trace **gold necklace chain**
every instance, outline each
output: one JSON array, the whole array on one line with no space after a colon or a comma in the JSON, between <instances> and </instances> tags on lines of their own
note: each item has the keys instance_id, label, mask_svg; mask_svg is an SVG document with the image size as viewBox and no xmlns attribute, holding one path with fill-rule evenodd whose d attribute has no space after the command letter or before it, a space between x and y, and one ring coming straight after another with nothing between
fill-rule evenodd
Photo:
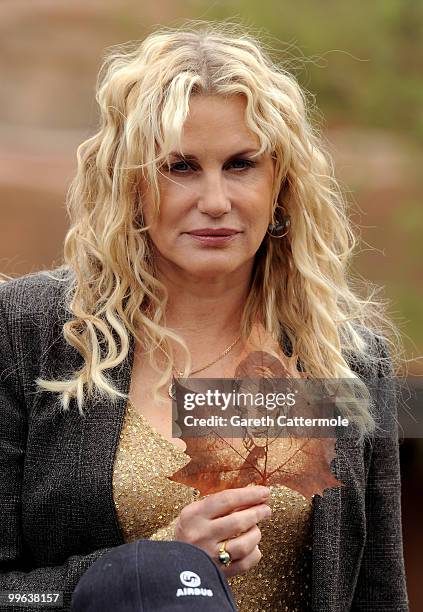
<instances>
[{"instance_id":1,"label":"gold necklace chain","mask_svg":"<svg viewBox=\"0 0 423 612\"><path fill-rule=\"evenodd\" d=\"M203 366L190 372L189 375L195 374L209 367L214 364L221 359L230 352L239 341L241 337L241 333L217 358ZM173 381L169 384L168 393L172 399L176 399L175 392L175 386ZM173 371L178 377L182 377L184 373L183 371L179 371L174 368L173 367Z\"/></svg>"}]
</instances>

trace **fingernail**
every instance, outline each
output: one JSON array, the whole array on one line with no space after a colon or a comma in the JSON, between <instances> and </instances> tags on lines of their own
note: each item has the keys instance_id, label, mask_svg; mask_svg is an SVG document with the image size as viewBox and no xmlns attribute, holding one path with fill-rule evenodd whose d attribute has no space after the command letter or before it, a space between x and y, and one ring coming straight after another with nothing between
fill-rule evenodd
<instances>
[{"instance_id":1,"label":"fingernail","mask_svg":"<svg viewBox=\"0 0 423 612\"><path fill-rule=\"evenodd\" d=\"M266 508L268 509L265 509L264 514L264 518L266 519L270 517L272 513L272 512L270 508Z\"/></svg>"},{"instance_id":2,"label":"fingernail","mask_svg":"<svg viewBox=\"0 0 423 612\"><path fill-rule=\"evenodd\" d=\"M261 487L262 489L262 493L263 497L265 497L269 496L271 491L270 492L270 488L266 487Z\"/></svg>"}]
</instances>

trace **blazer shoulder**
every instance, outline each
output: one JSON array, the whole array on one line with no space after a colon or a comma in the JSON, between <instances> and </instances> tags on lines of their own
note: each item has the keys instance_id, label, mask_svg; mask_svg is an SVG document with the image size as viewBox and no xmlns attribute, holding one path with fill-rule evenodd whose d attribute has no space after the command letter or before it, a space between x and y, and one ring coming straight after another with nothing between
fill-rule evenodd
<instances>
[{"instance_id":1,"label":"blazer shoulder","mask_svg":"<svg viewBox=\"0 0 423 612\"><path fill-rule=\"evenodd\" d=\"M357 372L366 376L377 377L393 376L393 365L391 352L388 345L388 341L381 332L362 325L354 324L355 330L365 342L365 346L363 352L357 352L357 350L345 350L345 356L351 368Z\"/></svg>"},{"instance_id":2,"label":"blazer shoulder","mask_svg":"<svg viewBox=\"0 0 423 612\"><path fill-rule=\"evenodd\" d=\"M73 279L73 271L67 266L61 266L56 268L35 272L0 282L0 309L9 320L35 318L39 315L46 316L53 311L57 314L60 307L66 308L66 293Z\"/></svg>"}]
</instances>

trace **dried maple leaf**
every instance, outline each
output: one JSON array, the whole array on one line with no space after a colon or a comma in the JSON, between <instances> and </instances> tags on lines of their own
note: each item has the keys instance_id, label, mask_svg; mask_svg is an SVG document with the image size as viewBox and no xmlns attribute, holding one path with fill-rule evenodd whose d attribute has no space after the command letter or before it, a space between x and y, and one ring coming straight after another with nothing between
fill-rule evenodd
<instances>
[{"instance_id":1,"label":"dried maple leaf","mask_svg":"<svg viewBox=\"0 0 423 612\"><path fill-rule=\"evenodd\" d=\"M243 487L250 484L271 485L283 485L297 491L307 498L311 498L315 494L323 495L324 489L344 485L335 478L330 469L330 464L335 455L335 438L275 438L263 440L262 438L223 438L211 429L207 437L183 438L187 445L186 452L191 459L188 464L168 478L173 481L197 488L203 496L229 488Z\"/></svg>"},{"instance_id":2,"label":"dried maple leaf","mask_svg":"<svg viewBox=\"0 0 423 612\"><path fill-rule=\"evenodd\" d=\"M186 435L188 429L177 419L183 433L182 438L186 444L186 452L191 460L181 469L168 478L174 481L197 488L203 496L229 488L243 487L250 484L273 485L284 485L301 493L304 497L309 498L316 494L323 495L324 489L344 485L333 476L330 467L331 462L335 457L335 438L275 437L269 436L265 426L258 428L260 432L247 426L243 427L244 438L239 437L240 427L233 427L237 434L232 437L222 437L217 427L209 427L202 431L204 435L197 437Z\"/></svg>"},{"instance_id":3,"label":"dried maple leaf","mask_svg":"<svg viewBox=\"0 0 423 612\"><path fill-rule=\"evenodd\" d=\"M182 426L182 438L186 444L186 452L191 459L185 466L168 478L173 481L197 488L203 496L229 488L243 487L250 484L271 485L283 485L297 491L308 499L316 494L322 495L325 488L344 486L331 472L330 465L336 455L334 438L276 437L267 435L266 428L260 428L260 438L248 427L244 427L244 436L223 437L216 428L208 427L206 436L192 437L183 434L188 430ZM256 326L242 353L240 362L234 371L227 371L227 377L241 381L239 389L243 391L260 391L260 380L266 381L266 390L269 391L269 380L281 378L307 378L306 374L297 371L297 359L294 355L289 358L282 352L279 346L261 326ZM312 407L305 396L297 405L297 412L307 408L307 416L311 415Z\"/></svg>"}]
</instances>

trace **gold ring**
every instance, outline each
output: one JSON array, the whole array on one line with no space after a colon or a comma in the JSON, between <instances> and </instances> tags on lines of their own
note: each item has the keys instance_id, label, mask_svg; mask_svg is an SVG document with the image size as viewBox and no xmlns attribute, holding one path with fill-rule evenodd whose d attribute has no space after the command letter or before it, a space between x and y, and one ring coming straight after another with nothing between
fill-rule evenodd
<instances>
[{"instance_id":1,"label":"gold ring","mask_svg":"<svg viewBox=\"0 0 423 612\"><path fill-rule=\"evenodd\" d=\"M220 544L219 549L218 558L220 563L221 563L226 567L227 567L231 564L232 560L230 553L225 549L228 540L225 540Z\"/></svg>"}]
</instances>

